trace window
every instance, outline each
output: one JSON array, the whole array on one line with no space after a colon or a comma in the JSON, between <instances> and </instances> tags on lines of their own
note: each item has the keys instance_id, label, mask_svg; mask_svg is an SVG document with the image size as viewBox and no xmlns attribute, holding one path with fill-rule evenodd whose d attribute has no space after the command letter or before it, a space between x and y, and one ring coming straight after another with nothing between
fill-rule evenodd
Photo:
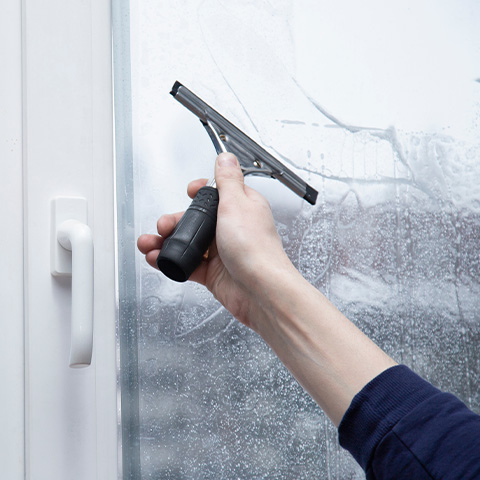
<instances>
[{"instance_id":1,"label":"window","mask_svg":"<svg viewBox=\"0 0 480 480\"><path fill-rule=\"evenodd\" d=\"M119 248L123 462L125 478L197 479L261 479L364 478L363 472L338 444L335 428L257 336L239 324L199 285L173 283L146 265L135 249L136 236L153 231L160 214L187 208L186 184L192 179L212 175L214 151L206 134L194 116L167 95L175 80L180 81L297 172L320 192L314 208L273 180L249 179L269 200L287 252L301 272L397 361L408 365L439 387L453 392L475 410L480 411L479 301L480 177L478 126L480 88L478 66L480 40L476 32L480 11L474 0L451 4L404 2L386 5L381 2L250 1L232 2L191 0L187 2L135 0L115 3L115 41Z\"/></svg>"}]
</instances>

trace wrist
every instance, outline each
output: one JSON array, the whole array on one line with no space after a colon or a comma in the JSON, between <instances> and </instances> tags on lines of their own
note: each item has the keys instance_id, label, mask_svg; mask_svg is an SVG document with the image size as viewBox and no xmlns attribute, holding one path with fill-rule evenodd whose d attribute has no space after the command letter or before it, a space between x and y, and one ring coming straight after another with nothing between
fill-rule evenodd
<instances>
[{"instance_id":1,"label":"wrist","mask_svg":"<svg viewBox=\"0 0 480 480\"><path fill-rule=\"evenodd\" d=\"M298 303L304 294L313 288L304 278L286 256L282 261L271 264L260 266L252 276L247 287L250 291L253 302L256 308L252 310L252 316L249 320L250 326L270 344L270 338L274 332L279 327L279 323L287 323L294 320L293 315L300 313Z\"/></svg>"}]
</instances>

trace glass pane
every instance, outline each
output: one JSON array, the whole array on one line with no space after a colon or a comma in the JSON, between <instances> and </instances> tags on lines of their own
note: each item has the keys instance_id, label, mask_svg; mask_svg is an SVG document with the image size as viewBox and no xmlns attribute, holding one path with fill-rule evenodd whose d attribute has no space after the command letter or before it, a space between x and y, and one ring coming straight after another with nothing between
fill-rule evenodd
<instances>
[{"instance_id":1,"label":"glass pane","mask_svg":"<svg viewBox=\"0 0 480 480\"><path fill-rule=\"evenodd\" d=\"M134 248L137 235L154 231L160 214L185 209L190 202L185 192L190 179L211 176L215 153L199 121L167 93L178 79L320 191L316 207L312 207L274 180L247 179L270 200L286 250L303 275L326 294L354 322L399 362L405 363L439 387L455 393L476 411L480 411L480 300L480 149L478 131L480 96L480 39L478 33L480 7L475 0L452 2L310 1L302 0L224 2L213 0L166 1L118 0L114 6L119 278L119 340L121 351L123 478L187 479L357 479L365 476L349 455L338 446L336 430L260 339L234 320L202 286L173 283L148 266Z\"/></svg>"}]
</instances>

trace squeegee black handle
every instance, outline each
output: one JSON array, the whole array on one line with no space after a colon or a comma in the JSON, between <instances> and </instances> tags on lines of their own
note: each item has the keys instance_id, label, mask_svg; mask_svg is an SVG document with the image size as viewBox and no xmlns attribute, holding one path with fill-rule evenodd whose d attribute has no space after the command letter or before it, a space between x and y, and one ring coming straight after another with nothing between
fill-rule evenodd
<instances>
[{"instance_id":1,"label":"squeegee black handle","mask_svg":"<svg viewBox=\"0 0 480 480\"><path fill-rule=\"evenodd\" d=\"M167 277L178 282L185 282L199 265L204 255L211 243L215 235L217 216L218 202L219 198L217 188L207 186L201 188L197 193L191 204L182 217L172 233L164 242L157 260L157 266Z\"/></svg>"}]
</instances>

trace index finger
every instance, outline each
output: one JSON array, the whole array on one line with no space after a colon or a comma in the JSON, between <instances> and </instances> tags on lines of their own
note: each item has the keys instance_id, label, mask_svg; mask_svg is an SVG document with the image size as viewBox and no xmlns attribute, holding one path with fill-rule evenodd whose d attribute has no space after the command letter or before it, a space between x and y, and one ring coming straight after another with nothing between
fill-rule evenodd
<instances>
[{"instance_id":1,"label":"index finger","mask_svg":"<svg viewBox=\"0 0 480 480\"><path fill-rule=\"evenodd\" d=\"M196 179L198 180L191 181L188 185L187 189L187 193L189 197L193 199L197 193L199 189L207 184L208 180L206 179Z\"/></svg>"}]
</instances>

